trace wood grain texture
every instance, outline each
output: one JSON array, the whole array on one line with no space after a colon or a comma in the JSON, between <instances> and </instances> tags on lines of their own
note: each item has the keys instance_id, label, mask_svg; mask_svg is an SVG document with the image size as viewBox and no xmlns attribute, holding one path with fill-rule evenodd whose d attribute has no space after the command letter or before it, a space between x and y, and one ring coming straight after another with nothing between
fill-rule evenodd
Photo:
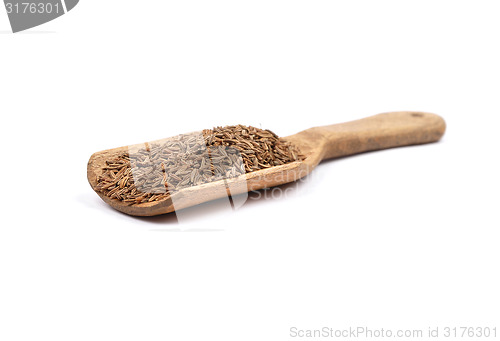
<instances>
[{"instance_id":1,"label":"wood grain texture","mask_svg":"<svg viewBox=\"0 0 500 341\"><path fill-rule=\"evenodd\" d=\"M334 125L311 128L284 138L297 146L306 157L305 161L292 163L251 172L236 178L213 182L183 189L173 194L170 199L129 206L119 200L110 198L97 191L96 192L104 201L119 211L136 216L151 216L168 213L222 197L279 185L295 181L307 175L323 160L356 154L369 151L434 142L438 141L444 134L446 127L445 121L438 115L420 112L393 112L381 114L358 120ZM128 151L129 147L122 147L94 153L90 158L87 168L87 176L91 187L95 190L97 183L97 178L101 173L106 161L112 159L122 152Z\"/></svg>"}]
</instances>

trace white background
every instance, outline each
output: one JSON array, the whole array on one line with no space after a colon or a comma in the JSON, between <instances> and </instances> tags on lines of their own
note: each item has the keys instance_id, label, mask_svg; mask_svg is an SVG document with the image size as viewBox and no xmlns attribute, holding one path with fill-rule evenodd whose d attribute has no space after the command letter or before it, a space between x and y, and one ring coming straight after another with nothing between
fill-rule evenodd
<instances>
[{"instance_id":1,"label":"white background","mask_svg":"<svg viewBox=\"0 0 500 341\"><path fill-rule=\"evenodd\" d=\"M84 0L62 18L23 33L11 34L6 12L0 7L1 220L0 237L0 340L290 340L290 327L304 329L366 327L387 329L468 326L496 326L500 335L499 218L498 133L500 118L500 4L496 1L166 1ZM414 110L438 113L446 119L449 130L438 144L381 151L322 163L308 181L293 187L286 197L251 199L241 208L229 214L206 205L190 224L178 224L172 215L149 219L134 218L116 212L101 201L86 182L86 163L92 152L221 125L240 123L269 128L284 137L310 127L337 123L389 111Z\"/></svg>"}]
</instances>

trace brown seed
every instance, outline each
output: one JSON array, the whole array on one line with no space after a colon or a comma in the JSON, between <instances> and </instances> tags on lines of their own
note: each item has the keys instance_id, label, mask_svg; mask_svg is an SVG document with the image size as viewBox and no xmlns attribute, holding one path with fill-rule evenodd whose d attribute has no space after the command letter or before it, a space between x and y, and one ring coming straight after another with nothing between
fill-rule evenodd
<instances>
[{"instance_id":1,"label":"brown seed","mask_svg":"<svg viewBox=\"0 0 500 341\"><path fill-rule=\"evenodd\" d=\"M297 161L302 161L303 157L296 147L281 139L271 131L239 125L205 129L200 133L178 135L174 137L146 144L130 153L122 153L112 160L106 160L101 175L97 177L97 184L96 189L108 197L120 200L130 205L135 205L145 202L165 200L179 189L221 179L235 177L245 173Z\"/></svg>"}]
</instances>

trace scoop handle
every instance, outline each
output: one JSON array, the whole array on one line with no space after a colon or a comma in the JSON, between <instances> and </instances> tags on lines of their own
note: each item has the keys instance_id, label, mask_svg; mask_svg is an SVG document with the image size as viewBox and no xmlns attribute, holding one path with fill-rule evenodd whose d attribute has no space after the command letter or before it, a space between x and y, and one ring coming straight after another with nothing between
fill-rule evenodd
<instances>
[{"instance_id":1,"label":"scoop handle","mask_svg":"<svg viewBox=\"0 0 500 341\"><path fill-rule=\"evenodd\" d=\"M446 127L445 121L439 116L431 113L415 112L391 112L377 115L354 121L326 126L311 128L312 132L321 136L324 142L322 159L335 158L369 151L434 142L438 141L444 134Z\"/></svg>"}]
</instances>

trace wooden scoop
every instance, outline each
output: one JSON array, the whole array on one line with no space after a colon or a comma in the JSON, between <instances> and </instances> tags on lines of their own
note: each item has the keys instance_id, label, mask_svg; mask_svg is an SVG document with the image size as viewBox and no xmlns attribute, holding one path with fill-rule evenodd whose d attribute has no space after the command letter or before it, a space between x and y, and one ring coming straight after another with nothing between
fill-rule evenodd
<instances>
[{"instance_id":1,"label":"wooden scoop","mask_svg":"<svg viewBox=\"0 0 500 341\"><path fill-rule=\"evenodd\" d=\"M436 142L443 136L446 127L445 122L441 117L434 114L418 112L391 112L345 123L311 128L284 138L299 148L302 154L306 157L304 161L291 163L247 173L235 178L206 183L201 185L184 188L172 194L171 198L159 201L147 202L130 206L119 200L110 198L96 191L103 200L114 208L124 213L136 216L151 216L163 214L223 197L227 195L233 195L292 182L306 176L323 160L365 152L403 146ZM114 158L124 151L129 151L127 146L94 153L88 162L87 175L90 184L95 191L97 183L97 178L101 173L106 161ZM220 188L226 189L221 192Z\"/></svg>"}]
</instances>

